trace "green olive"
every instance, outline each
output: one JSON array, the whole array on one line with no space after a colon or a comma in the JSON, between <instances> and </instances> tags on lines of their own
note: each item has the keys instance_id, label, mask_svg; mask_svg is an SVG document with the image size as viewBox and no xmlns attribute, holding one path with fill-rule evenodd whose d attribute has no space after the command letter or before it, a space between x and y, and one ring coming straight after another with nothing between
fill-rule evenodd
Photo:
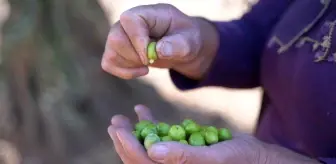
<instances>
[{"instance_id":1,"label":"green olive","mask_svg":"<svg viewBox=\"0 0 336 164\"><path fill-rule=\"evenodd\" d=\"M145 136L149 136L147 135L154 133L152 134L157 134L157 130L155 126L154 127L154 128L150 126L148 126L144 128L141 132L141 136L143 139L147 137Z\"/></svg>"},{"instance_id":2,"label":"green olive","mask_svg":"<svg viewBox=\"0 0 336 164\"><path fill-rule=\"evenodd\" d=\"M183 127L179 125L175 125L171 126L171 127L168 133L171 138L175 141L185 140L186 138L186 133Z\"/></svg>"},{"instance_id":3,"label":"green olive","mask_svg":"<svg viewBox=\"0 0 336 164\"><path fill-rule=\"evenodd\" d=\"M153 64L158 58L156 50L156 44L158 43L154 42L150 42L148 45L147 50L147 57L149 61L150 64Z\"/></svg>"},{"instance_id":4,"label":"green olive","mask_svg":"<svg viewBox=\"0 0 336 164\"><path fill-rule=\"evenodd\" d=\"M152 134L147 135L144 141L144 145L147 150L154 144L158 142L160 142L160 137L156 134L150 133Z\"/></svg>"},{"instance_id":5,"label":"green olive","mask_svg":"<svg viewBox=\"0 0 336 164\"><path fill-rule=\"evenodd\" d=\"M161 137L161 141L165 142L169 141L173 141L173 139L169 136L163 136L165 137Z\"/></svg>"},{"instance_id":6,"label":"green olive","mask_svg":"<svg viewBox=\"0 0 336 164\"><path fill-rule=\"evenodd\" d=\"M219 141L223 141L232 139L232 135L229 129L225 128L220 128L218 131L218 133Z\"/></svg>"},{"instance_id":7,"label":"green olive","mask_svg":"<svg viewBox=\"0 0 336 164\"><path fill-rule=\"evenodd\" d=\"M205 134L205 138L204 136L206 143L206 144L210 145L218 143L219 140L218 137L217 133L216 133L212 131L206 131Z\"/></svg>"},{"instance_id":8,"label":"green olive","mask_svg":"<svg viewBox=\"0 0 336 164\"><path fill-rule=\"evenodd\" d=\"M207 130L207 128L206 127L202 127L200 131L200 133L201 133L204 138Z\"/></svg>"},{"instance_id":9,"label":"green olive","mask_svg":"<svg viewBox=\"0 0 336 164\"><path fill-rule=\"evenodd\" d=\"M208 126L206 129L206 131L212 131L216 133L217 135L218 133L218 129L216 127L212 126Z\"/></svg>"},{"instance_id":10,"label":"green olive","mask_svg":"<svg viewBox=\"0 0 336 164\"><path fill-rule=\"evenodd\" d=\"M157 124L158 135L161 136L167 136L170 129L170 125L166 123L161 122Z\"/></svg>"},{"instance_id":11,"label":"green olive","mask_svg":"<svg viewBox=\"0 0 336 164\"><path fill-rule=\"evenodd\" d=\"M184 128L190 123L194 123L196 122L191 119L184 119L182 123L181 124Z\"/></svg>"},{"instance_id":12,"label":"green olive","mask_svg":"<svg viewBox=\"0 0 336 164\"><path fill-rule=\"evenodd\" d=\"M142 120L138 122L135 126L135 128L136 130L141 132L147 125L152 124L152 122L147 120Z\"/></svg>"},{"instance_id":13,"label":"green olive","mask_svg":"<svg viewBox=\"0 0 336 164\"><path fill-rule=\"evenodd\" d=\"M201 128L198 124L194 123L190 123L185 126L185 130L188 136L189 135L193 133L201 131Z\"/></svg>"},{"instance_id":14,"label":"green olive","mask_svg":"<svg viewBox=\"0 0 336 164\"><path fill-rule=\"evenodd\" d=\"M149 124L145 127L147 127L152 129L156 129L157 131L157 126L153 123Z\"/></svg>"},{"instance_id":15,"label":"green olive","mask_svg":"<svg viewBox=\"0 0 336 164\"><path fill-rule=\"evenodd\" d=\"M197 133L192 133L189 138L189 144L193 146L203 146L205 145L205 141L204 138L200 132L195 132Z\"/></svg>"},{"instance_id":16,"label":"green olive","mask_svg":"<svg viewBox=\"0 0 336 164\"><path fill-rule=\"evenodd\" d=\"M180 140L179 142L183 144L189 145L189 143L185 140Z\"/></svg>"}]
</instances>

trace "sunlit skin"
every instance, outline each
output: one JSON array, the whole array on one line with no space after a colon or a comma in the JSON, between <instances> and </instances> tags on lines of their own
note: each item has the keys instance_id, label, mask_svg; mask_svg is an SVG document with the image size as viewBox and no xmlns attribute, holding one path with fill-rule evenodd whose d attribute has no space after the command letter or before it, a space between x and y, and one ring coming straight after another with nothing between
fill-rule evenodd
<instances>
[{"instance_id":1,"label":"sunlit skin","mask_svg":"<svg viewBox=\"0 0 336 164\"><path fill-rule=\"evenodd\" d=\"M143 76L148 74L149 60L147 54L147 47L153 38L157 39L157 43L155 47L158 59L152 64L150 64L151 67L172 69L186 77L195 80L200 80L204 78L211 65L215 58L216 54L219 49L219 34L215 27L207 21L202 19L188 16L171 5L163 4L139 6L126 11L120 16L120 21L112 25L111 29L107 38L105 51L102 60L102 67L106 72L123 79L132 79ZM113 117L108 131L112 139L117 153L125 164L178 164L183 163L202 164L206 163L217 164L229 163L248 164L298 163L317 164L317 161L282 147L265 143L249 135L232 132L232 138L233 139L208 146L196 146L188 145L178 142L159 142L153 145L146 151L143 146L132 133L134 129L127 117L118 115ZM134 108L140 120L149 120L156 122L148 108L142 105L139 105ZM206 133L209 129L221 136L219 139L224 141L229 135L223 130L219 131L214 127L198 133L194 138L198 139L207 135ZM171 139L179 141L182 139L176 136ZM192 141L195 145L203 145L203 143L199 143Z\"/></svg>"}]
</instances>

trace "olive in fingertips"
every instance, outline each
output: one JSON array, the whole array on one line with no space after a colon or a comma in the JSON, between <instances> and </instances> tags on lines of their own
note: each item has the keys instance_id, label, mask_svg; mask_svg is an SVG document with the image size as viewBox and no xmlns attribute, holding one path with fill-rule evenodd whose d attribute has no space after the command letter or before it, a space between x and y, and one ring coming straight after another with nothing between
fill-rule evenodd
<instances>
[{"instance_id":1,"label":"olive in fingertips","mask_svg":"<svg viewBox=\"0 0 336 164\"><path fill-rule=\"evenodd\" d=\"M148 45L147 50L147 57L149 61L149 64L153 64L158 58L156 50L156 44L158 43L154 42L150 42Z\"/></svg>"}]
</instances>

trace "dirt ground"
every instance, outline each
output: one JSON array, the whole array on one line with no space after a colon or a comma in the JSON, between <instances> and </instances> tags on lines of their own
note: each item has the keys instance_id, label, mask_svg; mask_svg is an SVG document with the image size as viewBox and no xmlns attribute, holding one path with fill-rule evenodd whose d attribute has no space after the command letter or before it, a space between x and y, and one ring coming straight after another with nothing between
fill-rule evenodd
<instances>
[{"instance_id":1,"label":"dirt ground","mask_svg":"<svg viewBox=\"0 0 336 164\"><path fill-rule=\"evenodd\" d=\"M89 126L78 133L70 132L64 132L67 151L67 163L72 164L116 164L121 163L117 155L114 151L113 146L106 133L106 128L109 122L110 117L115 114L123 114L129 117L134 123L136 119L132 109L134 105L140 103L145 104L152 108L154 116L158 119L170 123L175 123L186 117L190 117L203 124L211 124L219 126L226 126L231 128L249 133L253 132L254 127L260 105L260 97L261 93L259 88L250 90L233 90L225 88L206 88L185 92L181 92L176 89L169 78L167 70L159 69L151 69L148 76L135 80L127 81L121 80L104 73L100 68L100 62L98 58L92 58L89 63L84 60L82 64L87 66L84 71L88 73L87 84L91 88L88 92L93 101L81 104L84 112L82 121ZM118 15L125 10L129 8L137 5L162 2L167 2L171 3L190 15L200 15L215 20L227 20L239 17L246 8L236 0L207 0L206 2L201 0L192 0L192 8L189 0L140 0L136 1L132 0L100 0L108 15L111 11L114 16L109 16L111 24L118 19ZM35 156L30 156L20 155L17 150L6 141L0 140L0 164L7 162L4 164L16 164L20 163L29 164L44 164L45 162ZM0 21L5 19L7 9L5 4L0 3L0 9L3 13L0 17ZM87 106L95 106L95 110L99 110L98 115L90 115L90 111L85 111ZM5 102L0 102L0 108L6 106ZM208 6L209 10L203 10L204 6ZM5 88L0 82L0 90ZM86 139L81 139L84 135Z\"/></svg>"}]
</instances>

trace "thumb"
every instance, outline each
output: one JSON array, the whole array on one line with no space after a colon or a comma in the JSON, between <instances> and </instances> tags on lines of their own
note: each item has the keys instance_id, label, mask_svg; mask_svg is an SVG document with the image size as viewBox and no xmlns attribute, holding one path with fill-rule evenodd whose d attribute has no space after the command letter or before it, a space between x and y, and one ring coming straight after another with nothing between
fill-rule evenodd
<instances>
[{"instance_id":1,"label":"thumb","mask_svg":"<svg viewBox=\"0 0 336 164\"><path fill-rule=\"evenodd\" d=\"M159 58L162 59L168 59L172 60L181 61L191 60L195 58L200 48L200 44L196 43L195 34L193 35L191 32L187 31L189 32L184 32L166 36L160 39L157 44L156 49Z\"/></svg>"},{"instance_id":2,"label":"thumb","mask_svg":"<svg viewBox=\"0 0 336 164\"><path fill-rule=\"evenodd\" d=\"M152 145L148 152L149 157L154 161L159 163L166 164L184 163L186 164L193 163L191 164L204 163L211 163L210 159L212 159L210 156L211 154L207 147L194 147L176 142L166 142L164 143L159 143Z\"/></svg>"}]
</instances>

